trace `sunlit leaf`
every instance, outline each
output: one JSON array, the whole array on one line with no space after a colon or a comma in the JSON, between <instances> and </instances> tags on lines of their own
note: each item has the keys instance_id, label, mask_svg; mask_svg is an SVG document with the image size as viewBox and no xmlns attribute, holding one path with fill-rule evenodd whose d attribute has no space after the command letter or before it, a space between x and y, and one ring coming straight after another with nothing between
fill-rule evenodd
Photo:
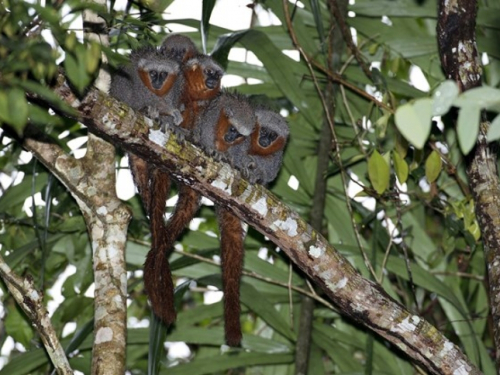
<instances>
[{"instance_id":1,"label":"sunlit leaf","mask_svg":"<svg viewBox=\"0 0 500 375\"><path fill-rule=\"evenodd\" d=\"M431 183L435 181L439 175L442 169L442 161L440 155L434 149L428 157L425 163L425 171L426 177L428 182Z\"/></svg>"},{"instance_id":2,"label":"sunlit leaf","mask_svg":"<svg viewBox=\"0 0 500 375\"><path fill-rule=\"evenodd\" d=\"M397 151L394 151L392 154L394 165L395 172L399 182L403 185L405 183L408 177L409 168L408 165L405 160L401 157Z\"/></svg>"},{"instance_id":3,"label":"sunlit leaf","mask_svg":"<svg viewBox=\"0 0 500 375\"><path fill-rule=\"evenodd\" d=\"M458 119L457 124L457 132L460 148L464 154L468 154L474 146L477 140L479 130L479 126L480 114L481 108L475 104L465 104L460 110Z\"/></svg>"},{"instance_id":4,"label":"sunlit leaf","mask_svg":"<svg viewBox=\"0 0 500 375\"><path fill-rule=\"evenodd\" d=\"M370 157L368 161L368 174L372 185L378 194L382 194L388 187L389 185L390 169L388 164L378 151L375 150Z\"/></svg>"},{"instance_id":5,"label":"sunlit leaf","mask_svg":"<svg viewBox=\"0 0 500 375\"><path fill-rule=\"evenodd\" d=\"M443 115L447 113L453 104L453 102L458 95L460 91L457 84L451 80L447 80L439 85L439 86L435 91L433 95L433 108L432 112L435 116L439 115Z\"/></svg>"},{"instance_id":6,"label":"sunlit leaf","mask_svg":"<svg viewBox=\"0 0 500 375\"><path fill-rule=\"evenodd\" d=\"M431 128L432 108L432 100L428 98L418 100L413 103L408 103L398 107L395 116L395 120L397 127L403 136L412 144L419 149L422 149L430 133Z\"/></svg>"},{"instance_id":7,"label":"sunlit leaf","mask_svg":"<svg viewBox=\"0 0 500 375\"><path fill-rule=\"evenodd\" d=\"M487 138L489 142L495 141L500 139L500 115L497 115L491 123L488 131Z\"/></svg>"}]
</instances>

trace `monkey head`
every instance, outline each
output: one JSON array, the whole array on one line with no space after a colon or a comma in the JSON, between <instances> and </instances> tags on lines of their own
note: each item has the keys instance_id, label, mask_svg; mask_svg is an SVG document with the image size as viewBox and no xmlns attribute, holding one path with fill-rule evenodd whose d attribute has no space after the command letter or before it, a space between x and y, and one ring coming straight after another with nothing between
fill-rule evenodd
<instances>
[{"instance_id":1,"label":"monkey head","mask_svg":"<svg viewBox=\"0 0 500 375\"><path fill-rule=\"evenodd\" d=\"M162 97L169 93L177 79L179 75L180 71L179 63L177 62L165 51L148 46L139 49L132 52L130 58L133 66L136 70L137 75L140 79L146 88L156 95Z\"/></svg>"},{"instance_id":2,"label":"monkey head","mask_svg":"<svg viewBox=\"0 0 500 375\"><path fill-rule=\"evenodd\" d=\"M160 48L164 50L178 62L183 63L198 54L198 50L193 42L189 37L179 34L170 34L163 42Z\"/></svg>"},{"instance_id":3,"label":"monkey head","mask_svg":"<svg viewBox=\"0 0 500 375\"><path fill-rule=\"evenodd\" d=\"M251 136L251 142L249 152L250 155L256 155L264 157L272 155L277 152L283 150L287 141L289 134L288 126L286 120L279 114L268 109L258 108L255 112L257 123L254 131Z\"/></svg>"},{"instance_id":4,"label":"monkey head","mask_svg":"<svg viewBox=\"0 0 500 375\"><path fill-rule=\"evenodd\" d=\"M239 154L244 154L243 147L245 141L252 134L256 121L255 112L245 97L239 94L227 91L224 91L222 94L212 101L197 121L195 128L195 139L202 147L209 154L229 161L234 167L238 167L236 161Z\"/></svg>"},{"instance_id":5,"label":"monkey head","mask_svg":"<svg viewBox=\"0 0 500 375\"><path fill-rule=\"evenodd\" d=\"M257 122L254 130L250 137L250 145L248 149L249 162L244 169L253 170L250 177L250 182L259 182L264 184L268 184L275 179L281 166L283 153L289 134L289 129L286 120L279 114L271 110L264 108L257 108L255 111Z\"/></svg>"},{"instance_id":6,"label":"monkey head","mask_svg":"<svg viewBox=\"0 0 500 375\"><path fill-rule=\"evenodd\" d=\"M211 57L204 55L197 55L186 62L183 67L183 70L186 83L186 88L188 95L191 100L209 100L215 98L220 93L221 87L221 81L224 71Z\"/></svg>"}]
</instances>

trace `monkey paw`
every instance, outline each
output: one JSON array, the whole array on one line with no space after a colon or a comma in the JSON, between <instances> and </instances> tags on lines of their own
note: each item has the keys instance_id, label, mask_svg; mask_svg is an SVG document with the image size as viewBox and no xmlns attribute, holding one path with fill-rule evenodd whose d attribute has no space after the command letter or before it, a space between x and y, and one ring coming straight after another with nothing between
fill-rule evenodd
<instances>
[{"instance_id":1,"label":"monkey paw","mask_svg":"<svg viewBox=\"0 0 500 375\"><path fill-rule=\"evenodd\" d=\"M173 121L174 125L179 126L183 121L183 117L181 113L178 109L175 109L171 111L170 114L173 118Z\"/></svg>"}]
</instances>

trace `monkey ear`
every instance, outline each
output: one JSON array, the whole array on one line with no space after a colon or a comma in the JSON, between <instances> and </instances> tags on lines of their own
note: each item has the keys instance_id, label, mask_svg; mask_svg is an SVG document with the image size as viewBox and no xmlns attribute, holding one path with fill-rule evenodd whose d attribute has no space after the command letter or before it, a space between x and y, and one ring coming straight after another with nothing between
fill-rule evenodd
<instances>
[{"instance_id":1,"label":"monkey ear","mask_svg":"<svg viewBox=\"0 0 500 375\"><path fill-rule=\"evenodd\" d=\"M234 110L233 112L232 108L224 108L224 111L227 117L230 118L234 117Z\"/></svg>"}]
</instances>

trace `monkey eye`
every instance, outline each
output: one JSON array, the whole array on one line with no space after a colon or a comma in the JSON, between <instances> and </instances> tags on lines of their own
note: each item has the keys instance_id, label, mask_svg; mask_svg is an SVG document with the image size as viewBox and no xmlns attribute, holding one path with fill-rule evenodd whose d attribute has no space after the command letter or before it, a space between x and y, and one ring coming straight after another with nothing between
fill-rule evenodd
<instances>
[{"instance_id":1,"label":"monkey eye","mask_svg":"<svg viewBox=\"0 0 500 375\"><path fill-rule=\"evenodd\" d=\"M233 126L231 125L228 130L225 134L224 137L224 141L228 143L232 143L234 142L238 139L243 137L243 135L239 133L237 129Z\"/></svg>"},{"instance_id":2,"label":"monkey eye","mask_svg":"<svg viewBox=\"0 0 500 375\"><path fill-rule=\"evenodd\" d=\"M278 134L275 132L267 128L262 128L260 129L259 140L259 145L264 148L268 147L278 138Z\"/></svg>"},{"instance_id":3,"label":"monkey eye","mask_svg":"<svg viewBox=\"0 0 500 375\"><path fill-rule=\"evenodd\" d=\"M164 82L166 79L168 75L168 72L163 72L165 71L159 73L159 78L161 82Z\"/></svg>"},{"instance_id":4,"label":"monkey eye","mask_svg":"<svg viewBox=\"0 0 500 375\"><path fill-rule=\"evenodd\" d=\"M158 72L155 70L151 70L150 72L149 70L149 74L151 81L152 82L156 82L158 78Z\"/></svg>"}]
</instances>

